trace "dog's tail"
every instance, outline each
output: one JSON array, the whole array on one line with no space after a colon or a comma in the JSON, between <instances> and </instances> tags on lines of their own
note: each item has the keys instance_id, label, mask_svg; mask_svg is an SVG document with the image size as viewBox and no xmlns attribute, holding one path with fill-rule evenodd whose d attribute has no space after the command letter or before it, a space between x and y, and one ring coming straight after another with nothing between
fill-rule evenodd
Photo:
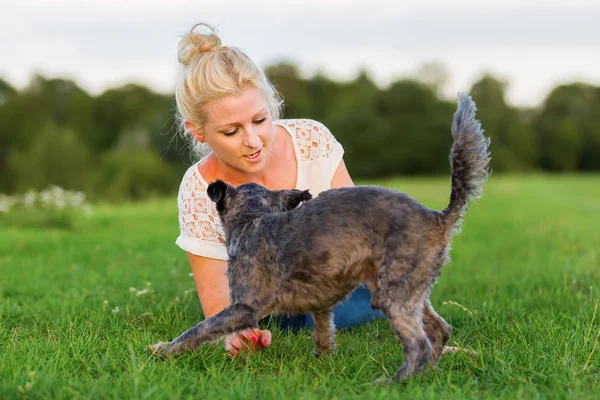
<instances>
[{"instance_id":1,"label":"dog's tail","mask_svg":"<svg viewBox=\"0 0 600 400\"><path fill-rule=\"evenodd\" d=\"M463 93L459 93L458 107L453 119L452 130L454 141L450 155L450 161L452 170L451 183L452 190L448 207L442 211L447 227L458 231L460 227L458 223L465 213L469 202L480 197L482 192L482 186L490 172L489 167L490 159L489 146L490 142L488 138L484 137L480 122L475 118L476 106L471 97Z\"/></svg>"}]
</instances>

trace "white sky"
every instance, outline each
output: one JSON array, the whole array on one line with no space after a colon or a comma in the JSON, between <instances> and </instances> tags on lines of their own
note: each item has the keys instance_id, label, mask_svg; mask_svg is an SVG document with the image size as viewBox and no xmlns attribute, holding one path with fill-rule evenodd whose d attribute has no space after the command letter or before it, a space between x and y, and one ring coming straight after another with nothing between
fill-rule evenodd
<instances>
[{"instance_id":1,"label":"white sky","mask_svg":"<svg viewBox=\"0 0 600 400\"><path fill-rule=\"evenodd\" d=\"M516 105L537 105L556 84L578 80L600 85L600 0L535 0L422 0L418 1L392 0L297 0L293 1L275 0L169 0L23 0L19 1L0 0L0 77L22 88L36 71L50 77L57 76L71 78L93 94L127 82L139 82L161 92L171 92L178 69L176 50L179 37L195 23L202 21L217 25L224 44L243 48L261 67L284 59L296 63L308 77L318 69L335 79L351 79L362 66L382 85L394 79L412 75L424 62L439 61L447 67L451 75L446 91L451 95L460 90L466 90L486 71L509 81L508 101Z\"/></svg>"}]
</instances>

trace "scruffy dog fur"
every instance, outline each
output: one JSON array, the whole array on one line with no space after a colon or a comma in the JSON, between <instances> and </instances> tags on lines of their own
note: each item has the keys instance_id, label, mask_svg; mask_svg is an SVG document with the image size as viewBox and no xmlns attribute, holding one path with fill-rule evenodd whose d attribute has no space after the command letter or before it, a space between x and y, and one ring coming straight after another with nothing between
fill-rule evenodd
<instances>
[{"instance_id":1,"label":"scruffy dog fur","mask_svg":"<svg viewBox=\"0 0 600 400\"><path fill-rule=\"evenodd\" d=\"M469 201L480 196L482 185L488 176L489 160L489 140L483 136L480 124L475 118L476 106L468 95L460 94L452 126L453 144L450 156L452 170L450 203L442 212L428 209L406 194L380 187L364 186L327 190L312 200L308 191L291 190L271 191L252 182L235 188L221 181L209 184L208 195L215 202L224 228L229 259L228 272L231 297L231 305L216 315L199 323L171 342L154 345L151 351L164 356L192 350L204 343L247 328L257 328L259 320L266 316L281 313L312 313L317 356L335 349L335 330L332 311L335 304L344 299L357 285L366 284L372 294L372 307L382 310L402 344L405 357L394 378L400 381L430 365L436 366L452 328L434 310L429 301L429 294L444 265L449 261L448 253L452 235L458 231Z\"/></svg>"}]
</instances>

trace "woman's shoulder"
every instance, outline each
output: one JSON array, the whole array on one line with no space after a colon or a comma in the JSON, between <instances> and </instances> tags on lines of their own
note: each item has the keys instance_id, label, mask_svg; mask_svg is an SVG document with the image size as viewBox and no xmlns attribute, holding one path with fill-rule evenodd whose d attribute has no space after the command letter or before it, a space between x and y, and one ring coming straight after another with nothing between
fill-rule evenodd
<instances>
[{"instance_id":1,"label":"woman's shoulder","mask_svg":"<svg viewBox=\"0 0 600 400\"><path fill-rule=\"evenodd\" d=\"M206 190L208 185L199 172L199 168L200 160L189 167L186 171L183 176L180 184L178 197L180 201L190 197L194 198L203 197L207 197Z\"/></svg>"},{"instance_id":2,"label":"woman's shoulder","mask_svg":"<svg viewBox=\"0 0 600 400\"><path fill-rule=\"evenodd\" d=\"M282 119L275 121L276 124L281 125L287 128L291 131L293 131L299 134L302 132L315 132L319 133L322 131L327 129L324 124L318 121L311 119Z\"/></svg>"},{"instance_id":3,"label":"woman's shoulder","mask_svg":"<svg viewBox=\"0 0 600 400\"><path fill-rule=\"evenodd\" d=\"M223 260L228 259L223 245L225 241L221 223L217 212L215 203L210 200L206 191L208 185L198 169L200 162L198 162L188 168L183 176L178 195L178 204L179 222L181 234L176 242L183 250L196 254Z\"/></svg>"},{"instance_id":4,"label":"woman's shoulder","mask_svg":"<svg viewBox=\"0 0 600 400\"><path fill-rule=\"evenodd\" d=\"M328 155L331 151L336 143L335 139L327 127L321 122L311 119L285 119L276 121L276 123L284 127L290 134L298 147L301 159L305 161L314 160Z\"/></svg>"}]
</instances>

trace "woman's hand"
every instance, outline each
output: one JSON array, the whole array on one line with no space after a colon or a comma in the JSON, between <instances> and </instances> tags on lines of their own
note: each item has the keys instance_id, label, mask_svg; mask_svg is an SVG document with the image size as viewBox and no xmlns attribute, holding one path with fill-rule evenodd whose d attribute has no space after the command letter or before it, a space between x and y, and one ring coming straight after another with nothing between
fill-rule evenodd
<instances>
[{"instance_id":1,"label":"woman's hand","mask_svg":"<svg viewBox=\"0 0 600 400\"><path fill-rule=\"evenodd\" d=\"M255 350L265 348L270 346L272 338L270 331L266 330L252 329L252 328L232 334L225 340L225 350L229 352L232 356L236 356L240 352L245 349Z\"/></svg>"}]
</instances>

